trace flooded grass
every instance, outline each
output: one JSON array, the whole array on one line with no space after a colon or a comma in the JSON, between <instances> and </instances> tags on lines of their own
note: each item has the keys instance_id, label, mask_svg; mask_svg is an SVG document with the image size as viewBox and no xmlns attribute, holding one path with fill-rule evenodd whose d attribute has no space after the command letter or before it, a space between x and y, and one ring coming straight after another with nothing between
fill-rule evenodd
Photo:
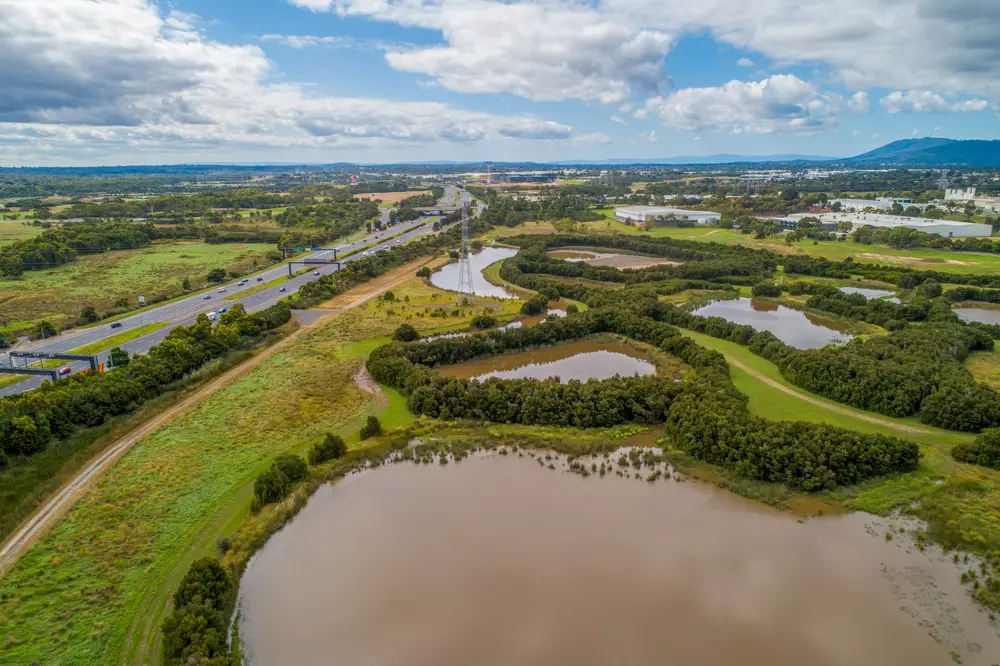
<instances>
[{"instance_id":1,"label":"flooded grass","mask_svg":"<svg viewBox=\"0 0 1000 666\"><path fill-rule=\"evenodd\" d=\"M717 316L736 323L750 325L759 331L768 330L787 344L800 349L812 349L832 344L845 342L850 339L843 324L827 318L805 313L762 299L737 298L729 300L715 301L693 311L693 314L709 317Z\"/></svg>"}]
</instances>

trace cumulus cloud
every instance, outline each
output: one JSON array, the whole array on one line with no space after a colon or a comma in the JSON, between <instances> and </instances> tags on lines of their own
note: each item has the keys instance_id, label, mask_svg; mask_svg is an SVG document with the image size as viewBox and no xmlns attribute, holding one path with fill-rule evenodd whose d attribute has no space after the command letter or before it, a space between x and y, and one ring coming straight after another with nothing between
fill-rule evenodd
<instances>
[{"instance_id":1,"label":"cumulus cloud","mask_svg":"<svg viewBox=\"0 0 1000 666\"><path fill-rule=\"evenodd\" d=\"M662 61L678 38L686 33L708 32L716 39L739 48L762 53L778 65L804 63L825 65L832 77L848 88L931 89L954 95L980 95L1000 102L1000 41L994 36L1000 21L1000 4L992 0L916 0L876 2L869 0L829 0L823 3L805 3L800 0L699 0L501 0L287 0L301 7L434 30L440 34L443 43L386 56L391 67L425 74L438 84L458 91L509 92L534 99L580 99L600 102L621 101L633 90L670 87Z\"/></svg>"},{"instance_id":2,"label":"cumulus cloud","mask_svg":"<svg viewBox=\"0 0 1000 666\"><path fill-rule=\"evenodd\" d=\"M235 46L208 40L196 29L196 16L175 13L163 15L150 0L47 0L43 2L0 1L0 141L59 142L66 145L177 146L189 147L234 146L277 147L351 146L480 141L486 139L569 140L571 127L529 115L506 116L460 109L448 104L316 96L298 84L270 82L273 65L257 45Z\"/></svg>"},{"instance_id":3,"label":"cumulus cloud","mask_svg":"<svg viewBox=\"0 0 1000 666\"><path fill-rule=\"evenodd\" d=\"M258 40L263 43L278 43L295 49L318 48L350 49L365 51L404 51L414 47L409 44L380 40L362 39L346 36L322 35L262 34Z\"/></svg>"},{"instance_id":4,"label":"cumulus cloud","mask_svg":"<svg viewBox=\"0 0 1000 666\"><path fill-rule=\"evenodd\" d=\"M741 67L754 67L755 63L750 59L746 57L742 57L738 59L736 64Z\"/></svg>"},{"instance_id":5,"label":"cumulus cloud","mask_svg":"<svg viewBox=\"0 0 1000 666\"><path fill-rule=\"evenodd\" d=\"M941 113L954 113L984 111L990 106L986 100L974 99L955 101L950 101L941 95L928 90L911 90L906 92L896 91L891 93L880 100L880 104L890 113L936 112Z\"/></svg>"},{"instance_id":6,"label":"cumulus cloud","mask_svg":"<svg viewBox=\"0 0 1000 666\"><path fill-rule=\"evenodd\" d=\"M863 92L846 99L839 95L821 92L817 86L792 75L776 75L760 81L748 82L734 80L717 87L683 89L667 97L658 97L648 100L646 108L649 112L657 114L665 124L682 130L693 131L709 129L739 133L769 133L781 131L808 133L826 130L836 125L836 116L841 113L865 113L869 106L868 96Z\"/></svg>"}]
</instances>

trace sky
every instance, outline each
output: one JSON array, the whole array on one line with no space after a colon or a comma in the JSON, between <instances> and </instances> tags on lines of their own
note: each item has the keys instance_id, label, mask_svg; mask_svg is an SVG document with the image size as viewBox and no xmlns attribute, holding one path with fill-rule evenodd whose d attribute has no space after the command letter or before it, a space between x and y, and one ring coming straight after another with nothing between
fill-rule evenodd
<instances>
[{"instance_id":1,"label":"sky","mask_svg":"<svg viewBox=\"0 0 1000 666\"><path fill-rule=\"evenodd\" d=\"M925 136L1000 139L1000 2L981 0L617 0L0 0L0 166L268 162L539 161L696 156L718 154L852 156L897 139Z\"/></svg>"}]
</instances>

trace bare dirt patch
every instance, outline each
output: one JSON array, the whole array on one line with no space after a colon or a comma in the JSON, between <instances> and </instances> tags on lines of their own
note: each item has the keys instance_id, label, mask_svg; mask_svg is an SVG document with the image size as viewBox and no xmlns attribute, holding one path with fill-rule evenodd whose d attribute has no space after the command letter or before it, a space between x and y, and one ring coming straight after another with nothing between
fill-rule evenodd
<instances>
[{"instance_id":1,"label":"bare dirt patch","mask_svg":"<svg viewBox=\"0 0 1000 666\"><path fill-rule=\"evenodd\" d=\"M432 258L421 258L393 270L375 279L349 290L318 306L319 309L337 311L357 306L376 296L386 289L391 288L413 277L418 269L427 265L432 271L450 261L446 255Z\"/></svg>"},{"instance_id":2,"label":"bare dirt patch","mask_svg":"<svg viewBox=\"0 0 1000 666\"><path fill-rule=\"evenodd\" d=\"M404 199L411 197L430 193L430 190L420 190L418 191L388 192L380 193L365 193L355 195L355 199L362 200L366 199L375 200L379 200L385 204L394 204L398 203Z\"/></svg>"},{"instance_id":3,"label":"bare dirt patch","mask_svg":"<svg viewBox=\"0 0 1000 666\"><path fill-rule=\"evenodd\" d=\"M599 253L579 250L550 251L549 256L562 259L574 259L591 265L623 269L628 268L638 269L664 265L675 266L681 263L663 259L658 257L653 257L625 254Z\"/></svg>"},{"instance_id":4,"label":"bare dirt patch","mask_svg":"<svg viewBox=\"0 0 1000 666\"><path fill-rule=\"evenodd\" d=\"M867 259L884 262L893 263L916 264L937 264L960 265L968 265L968 262L958 260L935 258L927 258L903 256L897 256L872 253L861 253L857 256Z\"/></svg>"}]
</instances>

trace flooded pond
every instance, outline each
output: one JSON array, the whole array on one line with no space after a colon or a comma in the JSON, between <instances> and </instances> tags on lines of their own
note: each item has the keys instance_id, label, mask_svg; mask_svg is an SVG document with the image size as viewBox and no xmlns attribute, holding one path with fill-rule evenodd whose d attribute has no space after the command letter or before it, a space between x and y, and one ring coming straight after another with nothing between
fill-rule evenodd
<instances>
[{"instance_id":1,"label":"flooded pond","mask_svg":"<svg viewBox=\"0 0 1000 666\"><path fill-rule=\"evenodd\" d=\"M597 252L582 250L554 250L547 253L550 257L572 262L582 262L597 266L613 267L621 269L628 268L646 268L655 266L666 265L677 266L681 263L656 257L626 254Z\"/></svg>"},{"instance_id":2,"label":"flooded pond","mask_svg":"<svg viewBox=\"0 0 1000 666\"><path fill-rule=\"evenodd\" d=\"M963 307L961 308L953 308L953 312L958 316L960 320L970 322L978 322L988 324L1000 324L1000 308L970 307Z\"/></svg>"},{"instance_id":3,"label":"flooded pond","mask_svg":"<svg viewBox=\"0 0 1000 666\"><path fill-rule=\"evenodd\" d=\"M470 261L473 273L473 293L477 296L505 298L515 298L516 296L505 288L491 284L483 275L482 271L492 264L498 261L515 256L517 251L509 248L491 247L485 247L481 251L470 253ZM442 289L453 291L457 291L459 286L459 264L455 262L447 265L431 275L430 280L436 286Z\"/></svg>"},{"instance_id":4,"label":"flooded pond","mask_svg":"<svg viewBox=\"0 0 1000 666\"><path fill-rule=\"evenodd\" d=\"M758 299L740 298L733 300L716 301L693 311L696 315L721 317L735 323L751 325L759 331L769 331L788 345L801 349L809 349L822 347L828 344L845 342L850 339L850 335L837 328L837 323L831 320Z\"/></svg>"},{"instance_id":5,"label":"flooded pond","mask_svg":"<svg viewBox=\"0 0 1000 666\"><path fill-rule=\"evenodd\" d=\"M577 475L546 468L526 455L478 456L449 465L394 464L321 487L300 514L251 559L240 586L241 634L247 666L326 666L333 664L393 666L625 665L684 664L759 666L940 666L952 663L952 650L965 666L988 666L998 660L998 638L959 584L957 568L938 552L919 552L900 534L886 542L884 519L861 514L798 520L702 483Z\"/></svg>"},{"instance_id":6,"label":"flooded pond","mask_svg":"<svg viewBox=\"0 0 1000 666\"><path fill-rule=\"evenodd\" d=\"M502 379L544 379L558 377L563 384L571 380L606 379L616 376L651 375L656 374L657 367L643 355L626 345L619 343L606 343L583 340L527 351L500 355L481 360L439 367L438 371L451 377L484 379L495 377Z\"/></svg>"},{"instance_id":7,"label":"flooded pond","mask_svg":"<svg viewBox=\"0 0 1000 666\"><path fill-rule=\"evenodd\" d=\"M895 292L890 290L868 288L856 287L838 287L838 290L846 294L859 294L863 296L867 299L874 299L883 298L891 296L895 296ZM887 299L899 303L898 298Z\"/></svg>"}]
</instances>

